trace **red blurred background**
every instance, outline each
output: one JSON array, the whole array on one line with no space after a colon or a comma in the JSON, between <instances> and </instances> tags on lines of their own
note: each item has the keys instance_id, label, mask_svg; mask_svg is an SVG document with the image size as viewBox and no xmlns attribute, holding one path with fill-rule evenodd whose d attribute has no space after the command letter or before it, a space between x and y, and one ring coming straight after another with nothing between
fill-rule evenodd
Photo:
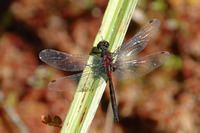
<instances>
[{"instance_id":1,"label":"red blurred background","mask_svg":"<svg viewBox=\"0 0 200 133\"><path fill-rule=\"evenodd\" d=\"M55 133L60 132L59 128L47 126L41 122L40 116L50 114L51 116L58 115L64 120L73 98L73 93L69 92L62 92L48 91L46 88L47 83L53 79L67 75L68 73L53 68L41 62L38 58L39 52L45 48L49 48L75 54L89 54L94 40L100 26L104 11L105 11L108 1L104 0L50 0L46 1L38 0L8 0L6 1L0 1L0 97L0 132L5 133L26 133L30 132ZM155 18L160 19L162 23L159 32L155 37L140 54L141 56L160 51L169 51L172 55L169 61L154 71L136 80L129 82L120 82L114 81L117 95L120 123L107 122L109 115L113 111L108 107L110 99L108 88L105 92L89 131L91 133L111 132L118 133L200 133L200 96L200 57L200 2L197 0L147 0L139 0L128 30L125 40L130 38L146 23L150 20Z\"/></svg>"}]
</instances>

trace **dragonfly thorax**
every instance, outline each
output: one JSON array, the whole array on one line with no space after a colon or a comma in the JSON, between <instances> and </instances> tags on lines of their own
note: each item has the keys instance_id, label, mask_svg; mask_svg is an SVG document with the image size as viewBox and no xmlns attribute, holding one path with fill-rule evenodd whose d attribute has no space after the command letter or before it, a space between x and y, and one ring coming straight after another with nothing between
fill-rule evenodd
<instances>
[{"instance_id":1,"label":"dragonfly thorax","mask_svg":"<svg viewBox=\"0 0 200 133\"><path fill-rule=\"evenodd\" d=\"M98 50L105 51L107 51L109 46L109 43L107 41L103 40L104 41L100 41L97 45Z\"/></svg>"}]
</instances>

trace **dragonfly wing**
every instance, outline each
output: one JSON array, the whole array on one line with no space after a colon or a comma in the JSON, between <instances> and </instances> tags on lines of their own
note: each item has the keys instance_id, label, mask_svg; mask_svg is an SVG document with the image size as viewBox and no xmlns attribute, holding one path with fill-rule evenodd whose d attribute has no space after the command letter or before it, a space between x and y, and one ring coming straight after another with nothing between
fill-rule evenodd
<instances>
[{"instance_id":1,"label":"dragonfly wing","mask_svg":"<svg viewBox=\"0 0 200 133\"><path fill-rule=\"evenodd\" d=\"M168 52L162 51L163 52L158 52L138 59L127 60L125 61L117 61L116 64L117 68L115 73L117 74L116 76L119 80L123 80L134 79L142 76L148 73L161 65L165 62L170 58L170 54Z\"/></svg>"},{"instance_id":2,"label":"dragonfly wing","mask_svg":"<svg viewBox=\"0 0 200 133\"><path fill-rule=\"evenodd\" d=\"M78 83L80 79L82 74L81 73L77 73L79 74L76 74L60 78L56 79L57 80L53 80L48 84L47 88L50 90L63 91L75 91Z\"/></svg>"},{"instance_id":3,"label":"dragonfly wing","mask_svg":"<svg viewBox=\"0 0 200 133\"><path fill-rule=\"evenodd\" d=\"M88 59L91 57L94 59L92 60L99 60L101 57L94 55L75 55L62 52L50 49L46 49L42 51L41 51L39 55L39 58L44 62L53 67L66 71L80 71L84 69L86 67ZM92 63L91 64L92 66Z\"/></svg>"},{"instance_id":4,"label":"dragonfly wing","mask_svg":"<svg viewBox=\"0 0 200 133\"><path fill-rule=\"evenodd\" d=\"M50 90L61 91L88 91L92 89L90 88L88 88L84 87L84 84L83 87L84 88L76 89L79 82L82 77L82 80L88 80L91 73L94 73L91 71L89 72L87 72L83 74L82 73L78 73L73 75L68 76L56 79L57 80L53 80L48 84L47 88ZM92 76L95 78L99 77L98 76L97 74L96 76Z\"/></svg>"},{"instance_id":5,"label":"dragonfly wing","mask_svg":"<svg viewBox=\"0 0 200 133\"><path fill-rule=\"evenodd\" d=\"M160 26L160 20L156 19L152 19L154 20L149 21L149 23L148 23L137 32L137 34L130 39L121 46L118 50L118 60L123 59L128 58L137 54L141 51L146 47L147 43L153 36L158 30Z\"/></svg>"}]
</instances>

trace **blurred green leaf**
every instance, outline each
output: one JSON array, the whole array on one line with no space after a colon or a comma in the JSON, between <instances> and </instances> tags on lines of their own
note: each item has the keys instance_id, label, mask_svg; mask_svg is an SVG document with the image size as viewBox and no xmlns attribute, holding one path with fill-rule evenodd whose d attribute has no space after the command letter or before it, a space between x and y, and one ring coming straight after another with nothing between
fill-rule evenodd
<instances>
[{"instance_id":1,"label":"blurred green leaf","mask_svg":"<svg viewBox=\"0 0 200 133\"><path fill-rule=\"evenodd\" d=\"M60 127L61 129L62 125L61 127L62 122L61 118L59 116L55 116L53 119L53 122L51 116L50 115L44 116L43 114L40 118L42 122L42 123L46 124L50 126Z\"/></svg>"},{"instance_id":2,"label":"blurred green leaf","mask_svg":"<svg viewBox=\"0 0 200 133\"><path fill-rule=\"evenodd\" d=\"M163 65L163 68L167 69L171 69L172 68L176 70L180 70L182 67L182 61L180 57L173 54L171 54L171 58Z\"/></svg>"},{"instance_id":3,"label":"blurred green leaf","mask_svg":"<svg viewBox=\"0 0 200 133\"><path fill-rule=\"evenodd\" d=\"M168 7L166 2L164 1L166 0L157 0L153 2L152 3L152 8L156 10L161 11L163 12L167 10Z\"/></svg>"},{"instance_id":4,"label":"blurred green leaf","mask_svg":"<svg viewBox=\"0 0 200 133\"><path fill-rule=\"evenodd\" d=\"M62 119L58 116L55 116L54 118L54 122L59 125L63 124L62 123Z\"/></svg>"},{"instance_id":5,"label":"blurred green leaf","mask_svg":"<svg viewBox=\"0 0 200 133\"><path fill-rule=\"evenodd\" d=\"M5 12L7 13L4 13L0 19L0 32L1 32L7 29L7 28L11 23L13 19L13 17L11 13L9 12Z\"/></svg>"}]
</instances>

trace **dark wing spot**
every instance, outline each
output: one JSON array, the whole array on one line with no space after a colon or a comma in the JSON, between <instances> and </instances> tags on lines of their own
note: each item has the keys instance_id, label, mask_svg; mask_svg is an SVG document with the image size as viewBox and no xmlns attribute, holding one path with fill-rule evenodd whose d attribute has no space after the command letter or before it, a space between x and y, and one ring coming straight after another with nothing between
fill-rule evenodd
<instances>
[{"instance_id":1,"label":"dark wing spot","mask_svg":"<svg viewBox=\"0 0 200 133\"><path fill-rule=\"evenodd\" d=\"M150 20L149 23L152 23L153 21L154 20Z\"/></svg>"},{"instance_id":2,"label":"dark wing spot","mask_svg":"<svg viewBox=\"0 0 200 133\"><path fill-rule=\"evenodd\" d=\"M53 83L57 81L55 80L50 81Z\"/></svg>"},{"instance_id":3,"label":"dark wing spot","mask_svg":"<svg viewBox=\"0 0 200 133\"><path fill-rule=\"evenodd\" d=\"M162 51L161 54L164 54L166 52Z\"/></svg>"}]
</instances>

